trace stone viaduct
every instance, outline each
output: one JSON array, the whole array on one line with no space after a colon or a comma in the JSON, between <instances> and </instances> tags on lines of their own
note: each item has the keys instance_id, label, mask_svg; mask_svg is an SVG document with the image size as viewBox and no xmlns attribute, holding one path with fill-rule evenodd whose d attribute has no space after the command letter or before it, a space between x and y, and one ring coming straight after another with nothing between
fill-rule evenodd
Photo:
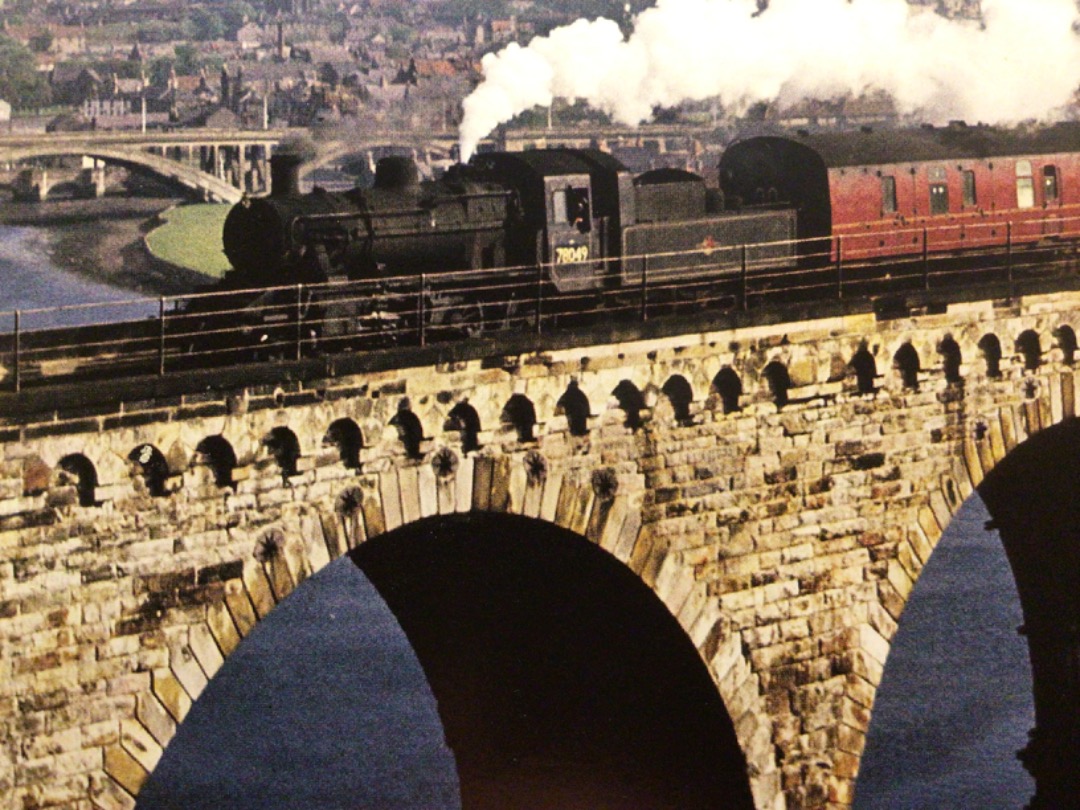
<instances>
[{"instance_id":1,"label":"stone viaduct","mask_svg":"<svg viewBox=\"0 0 1080 810\"><path fill-rule=\"evenodd\" d=\"M1077 507L1068 502L1077 474L1079 376L1074 369L1080 293L1059 292L956 304L925 314L826 313L797 322L698 328L677 334L511 349L509 344L388 351L375 358L329 361L318 376L285 369L171 390L152 381L100 400L4 394L0 452L0 798L3 807L130 808L192 705L243 637L303 580L349 549L418 521L456 513L508 513L563 527L601 548L645 583L694 646L732 722L742 771L757 810L849 807L876 693L906 600L954 511L978 488L1002 531L1021 593L1035 679L1037 726L1022 759L1038 780L1034 807L1068 807L1078 794L1068 764L1077 757Z\"/></svg>"}]
</instances>

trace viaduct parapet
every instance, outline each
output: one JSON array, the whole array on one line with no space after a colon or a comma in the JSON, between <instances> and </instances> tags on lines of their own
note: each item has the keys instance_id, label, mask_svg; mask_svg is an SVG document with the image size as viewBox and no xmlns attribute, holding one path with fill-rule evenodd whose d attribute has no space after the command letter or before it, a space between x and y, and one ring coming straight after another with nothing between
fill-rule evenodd
<instances>
[{"instance_id":1,"label":"viaduct parapet","mask_svg":"<svg viewBox=\"0 0 1080 810\"><path fill-rule=\"evenodd\" d=\"M1077 635L1053 632L1054 616L1076 615L1077 544L1043 544L1024 530L1023 504L998 470L1033 446L1064 447L1074 434L1080 379L1073 368L1080 293L1060 293L952 306L942 314L880 320L867 314L403 368L356 375L198 393L7 423L0 433L0 802L11 807L130 808L191 706L243 637L303 580L357 544L423 518L459 512L508 512L563 526L605 549L650 587L696 647L734 724L755 806L761 810L850 806L875 696L907 598L953 513L979 487L1001 528L1020 587L1029 638L1047 644L1045 655L1033 650L1038 724L1024 758L1039 784L1035 807L1065 807L1054 798L1078 794L1053 763L1075 761L1077 685L1065 662L1077 660Z\"/></svg>"}]
</instances>

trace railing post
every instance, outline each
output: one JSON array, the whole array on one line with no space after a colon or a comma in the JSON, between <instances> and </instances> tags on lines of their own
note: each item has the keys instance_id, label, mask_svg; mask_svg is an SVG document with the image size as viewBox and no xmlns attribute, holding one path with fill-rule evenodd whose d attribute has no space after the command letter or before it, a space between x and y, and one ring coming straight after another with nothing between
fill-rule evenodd
<instances>
[{"instance_id":1,"label":"railing post","mask_svg":"<svg viewBox=\"0 0 1080 810\"><path fill-rule=\"evenodd\" d=\"M648 255L642 254L642 261L641 286L641 321L646 321L648 316L647 312L648 304Z\"/></svg>"},{"instance_id":2,"label":"railing post","mask_svg":"<svg viewBox=\"0 0 1080 810\"><path fill-rule=\"evenodd\" d=\"M539 262L537 265L535 309L536 319L535 331L537 335L542 334L542 318L543 314L542 307L543 298L542 297L544 274L543 263Z\"/></svg>"},{"instance_id":3,"label":"railing post","mask_svg":"<svg viewBox=\"0 0 1080 810\"><path fill-rule=\"evenodd\" d=\"M837 280L837 286L838 300L843 300L843 248L842 235L836 235L836 256L835 265Z\"/></svg>"},{"instance_id":4,"label":"railing post","mask_svg":"<svg viewBox=\"0 0 1080 810\"><path fill-rule=\"evenodd\" d=\"M1013 247L1013 236L1012 221L1006 222L1006 262L1007 280L1011 286L1013 279L1012 257Z\"/></svg>"},{"instance_id":5,"label":"railing post","mask_svg":"<svg viewBox=\"0 0 1080 810\"><path fill-rule=\"evenodd\" d=\"M14 353L13 362L14 367L13 372L15 393L21 391L21 364L20 360L21 348L21 313L17 308L14 312L14 345L13 349Z\"/></svg>"},{"instance_id":6,"label":"railing post","mask_svg":"<svg viewBox=\"0 0 1080 810\"><path fill-rule=\"evenodd\" d=\"M419 279L419 290L417 308L419 345L422 347L426 345L425 313L425 295L427 286L426 277L426 273L421 273Z\"/></svg>"},{"instance_id":7,"label":"railing post","mask_svg":"<svg viewBox=\"0 0 1080 810\"><path fill-rule=\"evenodd\" d=\"M159 333L158 356L158 376L164 376L165 372L165 351L166 339L165 316L165 300L163 295L159 299Z\"/></svg>"},{"instance_id":8,"label":"railing post","mask_svg":"<svg viewBox=\"0 0 1080 810\"><path fill-rule=\"evenodd\" d=\"M303 323L303 284L296 284L296 291L296 360L302 360Z\"/></svg>"},{"instance_id":9,"label":"railing post","mask_svg":"<svg viewBox=\"0 0 1080 810\"><path fill-rule=\"evenodd\" d=\"M749 307L748 288L748 249L745 243L740 247L740 268L741 290L741 302L743 312L748 311Z\"/></svg>"},{"instance_id":10,"label":"railing post","mask_svg":"<svg viewBox=\"0 0 1080 810\"><path fill-rule=\"evenodd\" d=\"M922 258L924 281L924 283L928 289L929 283L929 268L928 264L929 260L928 241L928 228L925 226L922 230Z\"/></svg>"}]
</instances>

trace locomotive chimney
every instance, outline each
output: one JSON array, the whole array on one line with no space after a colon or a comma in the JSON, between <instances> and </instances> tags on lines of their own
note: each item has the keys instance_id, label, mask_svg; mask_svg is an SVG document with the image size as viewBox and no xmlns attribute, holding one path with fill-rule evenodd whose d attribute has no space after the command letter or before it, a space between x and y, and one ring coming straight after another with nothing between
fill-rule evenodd
<instances>
[{"instance_id":1,"label":"locomotive chimney","mask_svg":"<svg viewBox=\"0 0 1080 810\"><path fill-rule=\"evenodd\" d=\"M278 196L295 195L300 193L299 175L302 158L298 155L286 153L278 153L270 156L271 172L271 196Z\"/></svg>"}]
</instances>

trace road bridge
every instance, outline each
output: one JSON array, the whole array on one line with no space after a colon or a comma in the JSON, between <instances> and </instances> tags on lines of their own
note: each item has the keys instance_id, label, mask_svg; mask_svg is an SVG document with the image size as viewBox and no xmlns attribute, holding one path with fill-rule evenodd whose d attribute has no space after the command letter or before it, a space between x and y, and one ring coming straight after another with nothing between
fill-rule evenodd
<instances>
[{"instance_id":1,"label":"road bridge","mask_svg":"<svg viewBox=\"0 0 1080 810\"><path fill-rule=\"evenodd\" d=\"M686 684L703 678L719 706L710 759L671 766L701 790L701 804L771 810L851 806L875 697L906 602L950 519L973 492L981 494L1002 536L1020 591L1035 683L1036 726L1021 757L1038 785L1031 808L1073 808L1080 789L1079 587L1080 377L1075 370L1080 292L1035 289L883 310L838 303L743 320L650 321L632 329L607 325L575 335L515 336L160 377L3 394L0 458L0 698L0 798L5 806L131 808L190 707L245 635L301 582L338 556L376 546L387 570L408 580L412 527L428 532L475 515L492 566L524 521L537 554L579 542L627 577L603 576L612 599L639 587L668 619L665 641L692 651ZM661 694L613 727L634 729L638 762L674 715ZM446 602L419 622L437 622L466 596L436 577ZM525 656L558 656L512 633L499 642ZM426 672L454 669L441 655L415 640ZM635 654L626 656L626 682L650 677ZM455 753L461 763L484 760L465 740ZM495 705L462 709L497 717Z\"/></svg>"}]
</instances>

